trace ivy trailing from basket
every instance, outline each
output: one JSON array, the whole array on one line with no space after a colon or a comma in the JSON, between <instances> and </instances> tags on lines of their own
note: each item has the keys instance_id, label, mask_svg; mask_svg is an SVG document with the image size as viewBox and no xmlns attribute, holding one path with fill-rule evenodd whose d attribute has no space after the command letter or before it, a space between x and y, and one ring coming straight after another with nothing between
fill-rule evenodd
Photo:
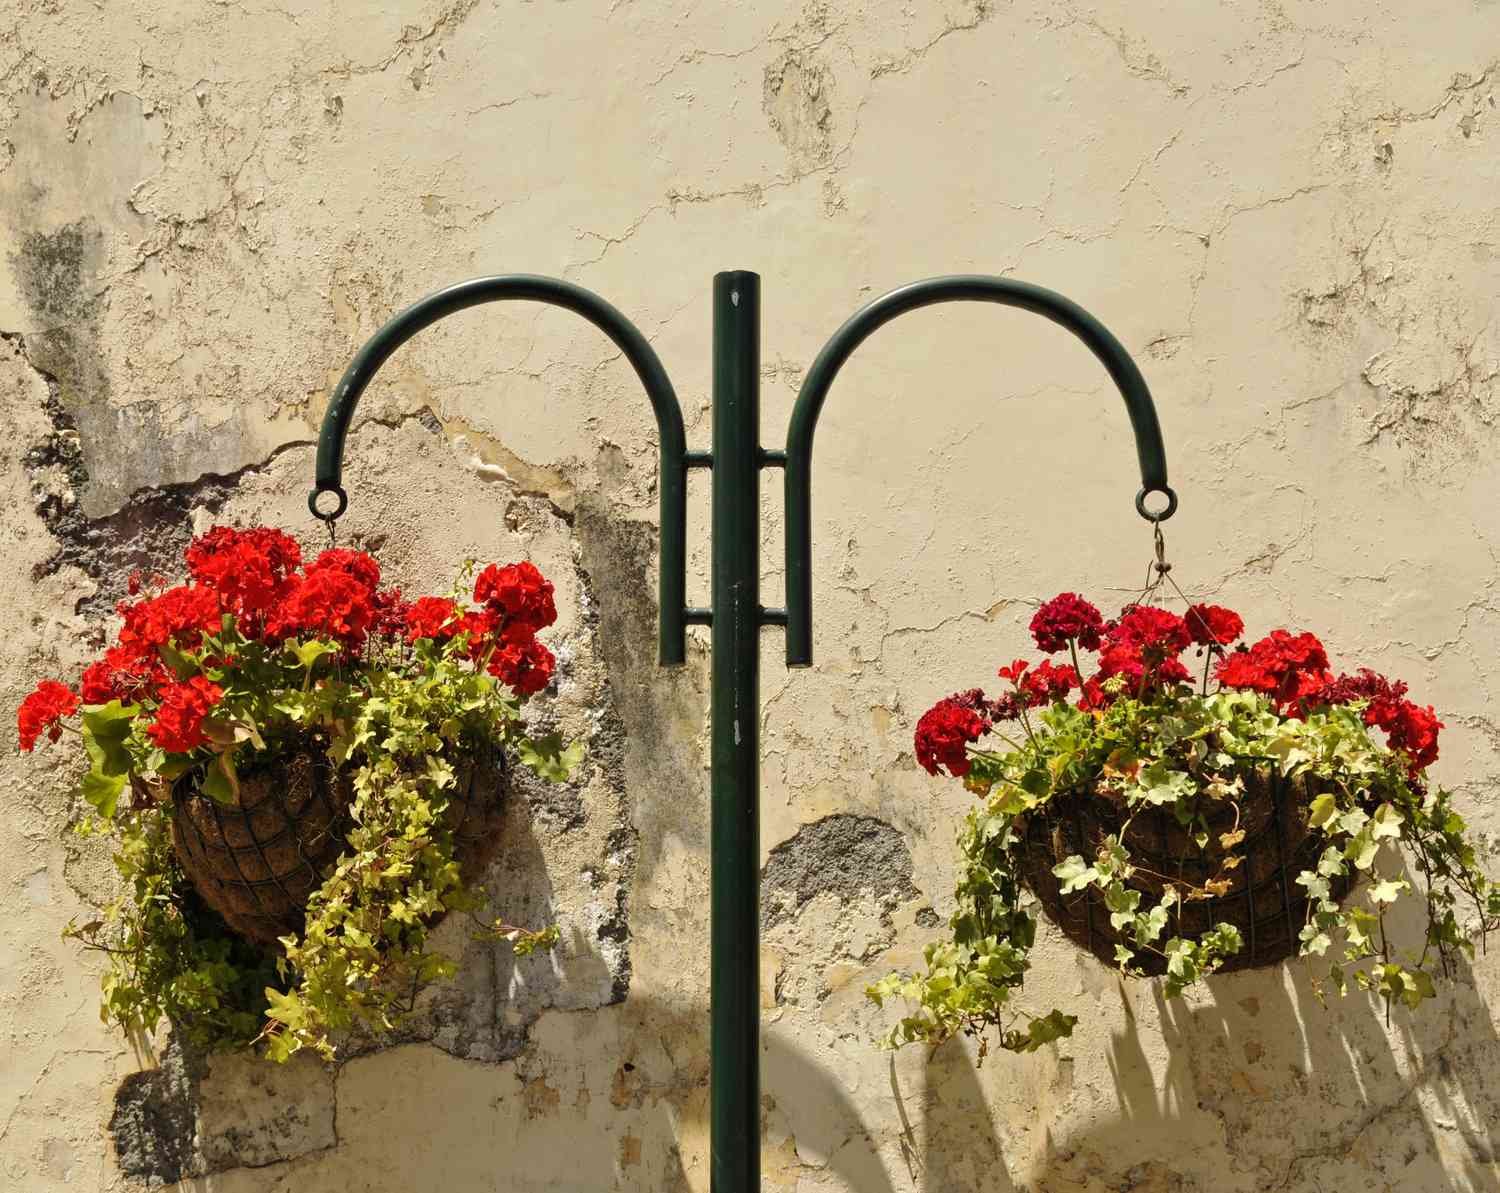
<instances>
[{"instance_id":1,"label":"ivy trailing from basket","mask_svg":"<svg viewBox=\"0 0 1500 1193\"><path fill-rule=\"evenodd\" d=\"M69 926L66 934L107 955L101 1015L131 1033L152 1033L163 1020L204 1048L258 1047L278 1061L308 1047L331 1059L336 1035L355 1027L380 1034L398 1026L424 987L454 973L454 960L429 947L430 930L448 912L474 912L484 901L456 855L453 816L461 774L489 755L522 764L549 781L565 781L582 754L555 734L532 734L521 719L522 703L550 683L555 659L535 635L556 619L551 586L530 563L485 567L475 579L473 609L455 595L403 600L399 591L381 587L379 564L365 552L329 549L303 568L299 544L277 530L216 528L188 546L186 585L155 584L120 607L119 639L83 673L79 689L44 680L17 712L21 749L72 734L88 759L80 794L93 810L78 831L112 836L123 888L98 920ZM185 798L215 800L228 812L267 765L310 754L347 796L331 863L306 898L306 914L268 950L245 941L209 908L183 869L180 816ZM556 942L556 928L528 931L498 923L488 929L523 953Z\"/></svg>"},{"instance_id":2,"label":"ivy trailing from basket","mask_svg":"<svg viewBox=\"0 0 1500 1193\"><path fill-rule=\"evenodd\" d=\"M1078 1019L1056 1008L1041 1014L1019 1004L1037 926L1027 887L1047 887L1055 901L1089 900L1106 914L1114 962L1125 975L1161 974L1169 998L1241 957L1247 943L1235 922L1218 921L1189 932L1182 925L1201 909L1229 906L1231 889L1253 881L1242 869L1248 845L1240 816L1275 783L1290 791L1307 865L1295 874L1295 901L1303 916L1287 946L1312 964L1317 997L1359 988L1413 1009L1436 992L1434 982L1462 952L1472 955L1474 935L1500 924L1500 889L1485 877L1448 793L1431 785L1425 769L1437 759L1438 718L1406 698L1406 687L1367 670L1336 676L1317 637L1278 630L1252 645L1230 649L1244 633L1240 616L1219 606L1191 605L1184 618L1152 604L1133 604L1107 624L1095 606L1068 592L1042 605L1030 626L1038 646L1070 663L1016 661L998 670L1008 689L994 700L978 689L943 699L919 720L915 735L916 759L931 773L949 772L979 798L959 833L959 875L948 936L927 946L923 973L890 975L867 990L877 1005L899 995L911 1006L885 1039L888 1047L970 1033L1014 1052L1030 1051L1071 1033ZM1027 862L1041 826L1060 840L1062 806L1088 808L1097 799L1118 825L1038 874ZM1149 818L1192 843L1195 877L1149 871L1131 849L1132 828ZM1387 911L1405 897L1424 903L1426 930L1420 948L1401 949L1388 931ZM1098 651L1096 670L1083 679L1082 652ZM1190 673L1182 655L1195 645L1203 664Z\"/></svg>"}]
</instances>

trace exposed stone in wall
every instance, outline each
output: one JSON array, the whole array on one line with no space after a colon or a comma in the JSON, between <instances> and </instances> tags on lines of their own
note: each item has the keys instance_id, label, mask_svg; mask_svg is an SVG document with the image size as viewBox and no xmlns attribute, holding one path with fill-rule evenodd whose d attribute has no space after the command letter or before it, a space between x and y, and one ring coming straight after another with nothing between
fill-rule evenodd
<instances>
[{"instance_id":1,"label":"exposed stone in wall","mask_svg":"<svg viewBox=\"0 0 1500 1193\"><path fill-rule=\"evenodd\" d=\"M114 1109L109 1125L121 1171L128 1176L139 1178L150 1188L170 1184L203 1172L203 1163L197 1149L197 1089L206 1067L201 1058L190 1055L177 1046L165 1049L156 1067L129 1074L116 1091Z\"/></svg>"},{"instance_id":2,"label":"exposed stone in wall","mask_svg":"<svg viewBox=\"0 0 1500 1193\"><path fill-rule=\"evenodd\" d=\"M839 813L801 828L793 837L772 849L762 874L762 928L770 928L796 916L816 895L827 894L844 901L868 895L889 909L918 893L913 885L911 852L897 830L876 818Z\"/></svg>"}]
</instances>

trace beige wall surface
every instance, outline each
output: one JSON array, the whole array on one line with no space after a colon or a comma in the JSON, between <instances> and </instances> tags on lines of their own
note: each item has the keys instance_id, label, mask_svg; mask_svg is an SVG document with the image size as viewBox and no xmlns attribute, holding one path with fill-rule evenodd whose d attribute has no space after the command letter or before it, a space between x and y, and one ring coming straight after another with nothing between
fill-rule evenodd
<instances>
[{"instance_id":1,"label":"beige wall surface","mask_svg":"<svg viewBox=\"0 0 1500 1193\"><path fill-rule=\"evenodd\" d=\"M778 444L798 384L821 343L859 303L898 283L941 272L997 272L1060 289L1099 315L1137 357L1157 396L1182 510L1167 528L1176 577L1265 627L1315 628L1339 661L1400 673L1448 722L1438 774L1479 829L1499 873L1500 521L1500 2L1389 0L913 0L909 3L484 0L9 0L0 34L1 702L9 710L39 676L76 673L133 568L169 567L194 527L271 520L320 542L303 504L326 395L357 345L399 306L445 283L488 271L555 273L599 291L639 323L675 376L693 448L709 443L709 280L722 268L764 275L764 439ZM1491 950L1415 1017L1354 997L1321 1010L1299 965L1221 978L1172 1003L1043 933L1033 986L1081 1014L1074 1038L1028 1058L979 1057L971 1041L890 1056L871 1044L888 1019L862 998L865 983L917 957L951 907L954 830L968 797L915 767L910 728L934 697L986 681L1021 648L1033 602L1069 587L1116 601L1140 580L1149 550L1123 408L1098 363L1064 333L1016 311L952 308L913 314L860 349L829 399L815 459L815 669L785 672L776 631L764 639L765 1188L792 1192L1500 1190L1500 951ZM445 583L460 557L535 558L559 585L560 718L591 750L578 782L517 801L493 883L502 912L555 918L563 946L522 962L451 929L463 975L426 1002L402 1041L328 1067L134 1052L97 1021L97 968L58 933L111 894L108 854L67 832L79 811L69 766L16 755L8 712L0 734L0 1187L27 1193L162 1186L222 1193L707 1189L707 657L701 630L681 672L654 669L656 457L649 411L624 360L571 315L512 304L452 318L398 354L366 397L349 447L352 507L342 526L412 587ZM693 482L689 601L706 604L707 485ZM767 499L765 603L780 601L780 502Z\"/></svg>"}]
</instances>

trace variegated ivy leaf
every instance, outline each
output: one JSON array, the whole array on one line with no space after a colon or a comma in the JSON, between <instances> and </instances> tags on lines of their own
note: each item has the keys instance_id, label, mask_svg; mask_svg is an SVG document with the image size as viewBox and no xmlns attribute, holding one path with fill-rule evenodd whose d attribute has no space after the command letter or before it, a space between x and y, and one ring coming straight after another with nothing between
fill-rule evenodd
<instances>
[{"instance_id":1,"label":"variegated ivy leaf","mask_svg":"<svg viewBox=\"0 0 1500 1193\"><path fill-rule=\"evenodd\" d=\"M1083 889L1095 883L1099 876L1097 869L1088 865L1080 855L1072 855L1052 868L1052 872L1060 881L1060 893L1070 894Z\"/></svg>"},{"instance_id":2,"label":"variegated ivy leaf","mask_svg":"<svg viewBox=\"0 0 1500 1193\"><path fill-rule=\"evenodd\" d=\"M1335 797L1329 793L1324 793L1315 797L1308 806L1307 818L1310 826L1327 830L1327 826L1332 822L1338 810Z\"/></svg>"},{"instance_id":3,"label":"variegated ivy leaf","mask_svg":"<svg viewBox=\"0 0 1500 1193\"><path fill-rule=\"evenodd\" d=\"M1372 835L1375 840L1390 839L1399 839L1404 819L1399 811L1389 802L1381 804L1374 815L1372 823Z\"/></svg>"},{"instance_id":4,"label":"variegated ivy leaf","mask_svg":"<svg viewBox=\"0 0 1500 1193\"><path fill-rule=\"evenodd\" d=\"M1342 849L1336 845L1329 845L1325 849L1319 860L1317 867L1318 874L1329 878L1344 874L1347 868Z\"/></svg>"},{"instance_id":5,"label":"variegated ivy leaf","mask_svg":"<svg viewBox=\"0 0 1500 1193\"><path fill-rule=\"evenodd\" d=\"M1136 942L1144 946L1154 941L1160 936L1168 921L1168 912L1166 907L1158 904L1145 914L1134 916L1133 929Z\"/></svg>"},{"instance_id":6,"label":"variegated ivy leaf","mask_svg":"<svg viewBox=\"0 0 1500 1193\"><path fill-rule=\"evenodd\" d=\"M1369 819L1368 815L1362 808L1354 807L1345 812L1339 817L1338 824L1339 830L1350 835L1358 834L1364 827Z\"/></svg>"},{"instance_id":7,"label":"variegated ivy leaf","mask_svg":"<svg viewBox=\"0 0 1500 1193\"><path fill-rule=\"evenodd\" d=\"M1393 903L1401 893L1408 889L1408 883L1403 879L1388 879L1375 882L1370 888L1369 897L1375 904L1386 904Z\"/></svg>"},{"instance_id":8,"label":"variegated ivy leaf","mask_svg":"<svg viewBox=\"0 0 1500 1193\"><path fill-rule=\"evenodd\" d=\"M1197 793L1198 781L1186 771L1170 770L1160 761L1142 769L1138 777L1137 786L1132 794L1134 798L1152 805L1174 804Z\"/></svg>"},{"instance_id":9,"label":"variegated ivy leaf","mask_svg":"<svg viewBox=\"0 0 1500 1193\"><path fill-rule=\"evenodd\" d=\"M1122 884L1113 884L1105 889L1104 902L1111 912L1111 925L1117 931L1131 923L1140 903L1141 893Z\"/></svg>"},{"instance_id":10,"label":"variegated ivy leaf","mask_svg":"<svg viewBox=\"0 0 1500 1193\"><path fill-rule=\"evenodd\" d=\"M1379 844L1374 835L1372 825L1366 825L1352 838L1345 850L1345 856L1351 860L1358 870L1366 870L1371 866L1379 850Z\"/></svg>"},{"instance_id":11,"label":"variegated ivy leaf","mask_svg":"<svg viewBox=\"0 0 1500 1193\"><path fill-rule=\"evenodd\" d=\"M1307 924L1298 935L1302 943L1301 955L1324 955L1331 944L1331 938L1325 933L1320 930L1316 924Z\"/></svg>"}]
</instances>

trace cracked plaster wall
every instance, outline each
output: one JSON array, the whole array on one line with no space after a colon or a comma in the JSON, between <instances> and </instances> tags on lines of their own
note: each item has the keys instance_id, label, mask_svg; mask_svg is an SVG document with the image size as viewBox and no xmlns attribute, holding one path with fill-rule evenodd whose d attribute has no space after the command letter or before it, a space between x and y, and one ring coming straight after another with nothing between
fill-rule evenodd
<instances>
[{"instance_id":1,"label":"cracked plaster wall","mask_svg":"<svg viewBox=\"0 0 1500 1193\"><path fill-rule=\"evenodd\" d=\"M1449 723L1440 774L1487 837L1500 827L1497 376L1499 370L1500 5L1491 2L1088 5L1077 0L716 5L419 2L360 6L16 1L0 30L0 470L5 490L0 693L9 708L39 675L75 671L131 568L159 566L212 519L275 519L317 541L301 505L325 396L357 344L398 306L443 283L489 270L558 273L598 290L639 322L675 376L693 446L707 446L709 276L739 266L764 275L765 441L779 440L801 374L828 333L862 300L893 284L944 270L1008 273L1058 288L1098 313L1139 359L1157 394L1183 510L1167 529L1177 577L1267 623L1317 627L1339 656L1404 674ZM830 400L816 454L816 668L784 674L767 633L764 724L766 1188L785 1190L1499 1190L1493 954L1416 1020L1351 1000L1322 1012L1296 968L1225 978L1171 1006L1150 983L1125 987L1051 932L1039 950L1035 998L1065 997L1083 1017L1073 1040L1036 1057L984 1063L965 1045L887 1058L868 1044L881 1022L859 994L868 979L916 958L948 907L953 826L965 797L916 770L908 748L912 719L938 694L981 682L1022 643L1031 601L1067 586L1124 597L1146 556L1123 414L1095 362L1057 330L1010 311L916 313L860 350ZM465 969L396 1046L279 1071L174 1052L144 1062L96 1023L96 972L57 933L110 892L108 858L69 838L70 777L15 757L0 765L0 1187L39 1193L161 1184L237 1193L289 1190L706 1189L706 662L701 638L686 670L662 676L652 666L655 459L647 409L624 362L572 316L520 306L466 313L405 348L366 397L351 448L349 536L376 545L408 584L437 584L460 554L532 555L558 580L562 610L558 720L589 741L592 763L574 786L518 800L494 879L501 911L555 915L566 937L556 958L522 963L453 935ZM690 600L706 598L706 486L693 486ZM765 602L779 600L780 518L767 499Z\"/></svg>"}]
</instances>

